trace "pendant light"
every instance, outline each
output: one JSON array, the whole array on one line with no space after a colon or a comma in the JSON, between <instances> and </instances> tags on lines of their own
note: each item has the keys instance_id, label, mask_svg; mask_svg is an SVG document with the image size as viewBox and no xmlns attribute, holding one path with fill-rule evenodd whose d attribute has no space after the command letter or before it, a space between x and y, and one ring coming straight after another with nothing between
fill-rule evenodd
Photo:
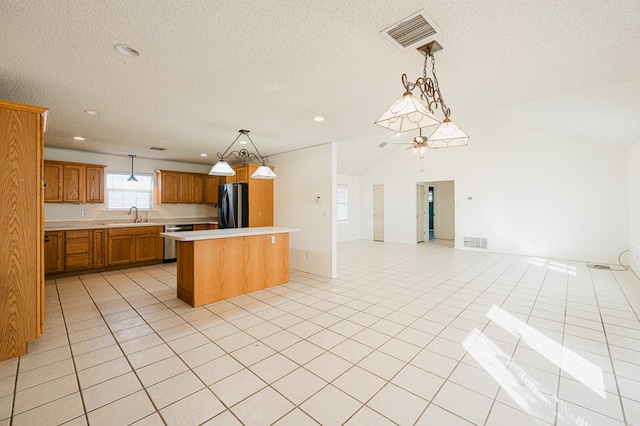
<instances>
[{"instance_id":1,"label":"pendant light","mask_svg":"<svg viewBox=\"0 0 640 426\"><path fill-rule=\"evenodd\" d=\"M250 177L256 179L275 179L277 176L270 167L266 166L267 159L262 156L253 142L249 135L249 130L240 129L238 135L224 153L216 153L219 160L210 170L209 175L224 176L234 176L236 173L225 160L232 156L240 160L245 164L249 161L255 161L262 164ZM247 139L255 151L254 153L245 148L230 151L236 142L245 146L248 143L243 139Z\"/></svg>"},{"instance_id":2,"label":"pendant light","mask_svg":"<svg viewBox=\"0 0 640 426\"><path fill-rule=\"evenodd\" d=\"M409 81L406 74L402 74L402 83L405 90L403 95L374 123L398 132L402 132L439 124L439 126L428 139L425 147L434 148L465 146L469 143L469 136L450 120L451 110L444 101L436 74L434 52L443 49L435 40L417 49L425 55L423 70L423 75L414 82ZM441 122L436 119L433 114L435 109L440 109L445 119ZM412 94L413 90L418 90L420 94L420 100ZM431 61L431 77L427 72L429 60ZM422 152L425 145L417 147ZM419 100L426 101L426 106Z\"/></svg>"},{"instance_id":3,"label":"pendant light","mask_svg":"<svg viewBox=\"0 0 640 426\"><path fill-rule=\"evenodd\" d=\"M127 181L132 182L136 182L138 181L136 177L134 175L134 159L136 156L137 155L130 154L129 157L131 157L131 174Z\"/></svg>"}]
</instances>

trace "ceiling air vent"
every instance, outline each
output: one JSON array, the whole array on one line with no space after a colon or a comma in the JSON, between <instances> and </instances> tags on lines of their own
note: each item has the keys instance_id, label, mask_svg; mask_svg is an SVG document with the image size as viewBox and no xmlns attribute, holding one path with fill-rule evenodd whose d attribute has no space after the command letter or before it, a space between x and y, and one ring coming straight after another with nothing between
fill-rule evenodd
<instances>
[{"instance_id":1,"label":"ceiling air vent","mask_svg":"<svg viewBox=\"0 0 640 426\"><path fill-rule=\"evenodd\" d=\"M395 44L400 46L403 49L408 49L420 46L431 40L437 34L441 32L432 19L427 16L423 9L380 32Z\"/></svg>"},{"instance_id":2,"label":"ceiling air vent","mask_svg":"<svg viewBox=\"0 0 640 426\"><path fill-rule=\"evenodd\" d=\"M167 149L165 148L158 147L150 146L146 148L147 150L164 151Z\"/></svg>"},{"instance_id":3,"label":"ceiling air vent","mask_svg":"<svg viewBox=\"0 0 640 426\"><path fill-rule=\"evenodd\" d=\"M383 142L377 146L381 147L379 148L383 148L387 145L389 144L387 142Z\"/></svg>"}]
</instances>

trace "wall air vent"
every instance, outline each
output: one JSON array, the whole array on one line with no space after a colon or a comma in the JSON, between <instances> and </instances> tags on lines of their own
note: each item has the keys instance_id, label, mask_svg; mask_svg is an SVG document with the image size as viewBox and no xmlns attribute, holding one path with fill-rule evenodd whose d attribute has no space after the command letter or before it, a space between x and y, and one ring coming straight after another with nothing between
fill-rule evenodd
<instances>
[{"instance_id":1,"label":"wall air vent","mask_svg":"<svg viewBox=\"0 0 640 426\"><path fill-rule=\"evenodd\" d=\"M164 151L167 149L165 148L158 147L150 146L146 148L147 150Z\"/></svg>"},{"instance_id":2,"label":"wall air vent","mask_svg":"<svg viewBox=\"0 0 640 426\"><path fill-rule=\"evenodd\" d=\"M463 247L468 248L488 249L487 248L487 238L469 237L464 237L463 240L464 240Z\"/></svg>"},{"instance_id":3,"label":"wall air vent","mask_svg":"<svg viewBox=\"0 0 640 426\"><path fill-rule=\"evenodd\" d=\"M435 35L441 33L439 29L435 24L432 19L427 16L424 10L420 10L412 15L400 21L381 31L384 36L402 49L411 49L425 44L433 39Z\"/></svg>"}]
</instances>

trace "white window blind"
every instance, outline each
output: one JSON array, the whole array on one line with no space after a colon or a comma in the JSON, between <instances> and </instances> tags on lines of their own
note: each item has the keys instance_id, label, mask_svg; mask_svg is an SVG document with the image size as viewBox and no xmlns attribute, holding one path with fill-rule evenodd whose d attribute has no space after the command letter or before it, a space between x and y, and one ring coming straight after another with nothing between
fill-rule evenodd
<instances>
[{"instance_id":1,"label":"white window blind","mask_svg":"<svg viewBox=\"0 0 640 426\"><path fill-rule=\"evenodd\" d=\"M127 173L107 173L106 184L106 191L107 195L106 200L107 209L128 209L134 205L139 209L151 209L153 200L153 176L150 174L134 174L138 181L126 181L131 175Z\"/></svg>"},{"instance_id":2,"label":"white window blind","mask_svg":"<svg viewBox=\"0 0 640 426\"><path fill-rule=\"evenodd\" d=\"M343 184L339 184L337 188L336 198L337 210L337 223L348 223L348 186Z\"/></svg>"}]
</instances>

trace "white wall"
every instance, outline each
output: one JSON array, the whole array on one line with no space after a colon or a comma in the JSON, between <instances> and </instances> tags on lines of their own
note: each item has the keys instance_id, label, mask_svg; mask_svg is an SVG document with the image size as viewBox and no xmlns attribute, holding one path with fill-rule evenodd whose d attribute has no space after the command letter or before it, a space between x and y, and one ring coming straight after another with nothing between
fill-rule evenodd
<instances>
[{"instance_id":1,"label":"white wall","mask_svg":"<svg viewBox=\"0 0 640 426\"><path fill-rule=\"evenodd\" d=\"M45 203L45 221L50 222L55 221L90 220L129 220L132 216L127 216L126 211L111 211L107 212L105 204L71 204ZM131 157L111 155L44 147L44 159L51 160L66 161L107 165L106 172L131 172ZM217 217L217 208L206 204L155 204L155 198L153 210L148 212L148 219L210 217ZM134 173L153 173L157 169L195 172L200 173L208 173L210 166L199 164L140 158L134 158ZM81 211L87 211L87 217L81 217Z\"/></svg>"},{"instance_id":2,"label":"white wall","mask_svg":"<svg viewBox=\"0 0 640 426\"><path fill-rule=\"evenodd\" d=\"M628 233L628 237L630 252L627 257L622 257L622 263L629 265L636 275L640 276L640 143L638 143L628 152L628 192L629 196Z\"/></svg>"},{"instance_id":3,"label":"white wall","mask_svg":"<svg viewBox=\"0 0 640 426\"><path fill-rule=\"evenodd\" d=\"M627 153L623 151L510 125L480 117L455 120L471 137L468 147L428 150L421 168L419 157L409 151L392 152L384 163L375 166L361 176L361 238L372 238L372 184L385 184L385 240L391 242L415 243L415 183L420 182L453 180L455 184L455 246L461 249L464 236L488 238L488 251L615 263L620 252L627 249Z\"/></svg>"},{"instance_id":4,"label":"white wall","mask_svg":"<svg viewBox=\"0 0 640 426\"><path fill-rule=\"evenodd\" d=\"M337 223L337 242L355 240L360 238L360 227L359 223L360 213L360 179L356 176L345 175L337 174L337 184L347 185L348 191L348 199L347 203L348 215L348 219L347 223Z\"/></svg>"},{"instance_id":5,"label":"white wall","mask_svg":"<svg viewBox=\"0 0 640 426\"><path fill-rule=\"evenodd\" d=\"M268 157L270 164L274 165L278 177L274 182L274 226L299 228L300 232L290 233L290 264L292 268L328 277L337 277L337 229L335 221L335 191L337 183L336 160L336 145L332 143ZM320 197L321 204L316 203L316 197Z\"/></svg>"}]
</instances>

